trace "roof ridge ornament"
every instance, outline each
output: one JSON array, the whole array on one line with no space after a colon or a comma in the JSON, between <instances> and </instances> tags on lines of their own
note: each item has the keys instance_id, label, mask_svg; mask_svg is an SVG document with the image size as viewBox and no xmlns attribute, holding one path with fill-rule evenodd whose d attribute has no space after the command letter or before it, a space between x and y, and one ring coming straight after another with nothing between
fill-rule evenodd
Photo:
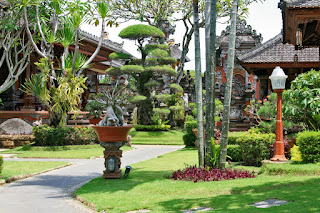
<instances>
[{"instance_id":1,"label":"roof ridge ornament","mask_svg":"<svg viewBox=\"0 0 320 213\"><path fill-rule=\"evenodd\" d=\"M244 19L240 19L239 15L237 18L236 33L236 35L250 35L254 38L256 46L257 45L262 43L263 38L261 34L257 34L256 30L252 29L252 26L247 24L246 20ZM222 38L230 34L230 26L228 25L225 30L222 31L221 34L217 39L217 43L221 44L220 43Z\"/></svg>"}]
</instances>

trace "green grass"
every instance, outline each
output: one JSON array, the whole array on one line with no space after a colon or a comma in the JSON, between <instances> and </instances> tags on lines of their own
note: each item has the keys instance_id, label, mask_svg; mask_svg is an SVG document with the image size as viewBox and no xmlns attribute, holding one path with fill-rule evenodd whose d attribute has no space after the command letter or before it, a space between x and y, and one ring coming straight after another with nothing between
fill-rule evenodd
<instances>
[{"instance_id":1,"label":"green grass","mask_svg":"<svg viewBox=\"0 0 320 213\"><path fill-rule=\"evenodd\" d=\"M155 132L139 131L132 130L129 134L132 136L132 144L156 145L184 145L183 139L182 138L185 133L184 132L180 130L160 131Z\"/></svg>"},{"instance_id":2,"label":"green grass","mask_svg":"<svg viewBox=\"0 0 320 213\"><path fill-rule=\"evenodd\" d=\"M12 153L16 153L18 154L14 156L21 157L48 158L83 158L87 159L92 157L96 157L103 156L103 152L104 150L101 146L97 144L98 145L80 145L66 146L44 147L38 147L28 146L20 147L5 151L1 152L0 153ZM120 147L122 148L120 149L124 151L130 150L133 148L126 146Z\"/></svg>"},{"instance_id":3,"label":"green grass","mask_svg":"<svg viewBox=\"0 0 320 213\"><path fill-rule=\"evenodd\" d=\"M318 190L320 183L320 179L318 176L276 175L271 176L263 174L254 179L242 179L214 182L200 182L196 183L184 181L177 181L165 179L164 176L172 174L173 171L184 168L186 164L191 165L195 165L197 158L197 151L190 149L184 149L160 157L132 165L132 169L128 179L106 180L101 177L91 181L76 192L77 196L95 205L98 211L104 210L108 212L123 212L144 209L148 209L154 212L181 212L181 210L189 209L201 206L211 207L216 209L210 212L302 212L320 212L320 190ZM257 209L249 205L264 200L274 198L290 201L289 203L281 206L264 209ZM261 168L251 167L250 172L253 168L257 171Z\"/></svg>"},{"instance_id":4,"label":"green grass","mask_svg":"<svg viewBox=\"0 0 320 213\"><path fill-rule=\"evenodd\" d=\"M320 175L320 165L314 164L303 164L297 163L299 164L283 164L285 165L279 164L264 164L262 168L262 171L267 174L272 175L316 175Z\"/></svg>"},{"instance_id":5,"label":"green grass","mask_svg":"<svg viewBox=\"0 0 320 213\"><path fill-rule=\"evenodd\" d=\"M27 161L4 161L2 173L0 175L0 180L3 179L7 179L15 176L26 175L30 175L32 174L41 172L61 166L67 165L69 163L67 162L51 162Z\"/></svg>"}]
</instances>

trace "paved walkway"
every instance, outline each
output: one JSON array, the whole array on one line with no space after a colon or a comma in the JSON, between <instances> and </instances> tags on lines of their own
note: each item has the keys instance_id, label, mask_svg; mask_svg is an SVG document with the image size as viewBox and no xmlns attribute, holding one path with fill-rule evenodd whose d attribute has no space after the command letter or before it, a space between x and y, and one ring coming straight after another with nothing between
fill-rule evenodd
<instances>
[{"instance_id":1,"label":"paved walkway","mask_svg":"<svg viewBox=\"0 0 320 213\"><path fill-rule=\"evenodd\" d=\"M104 159L79 160L71 159L31 159L7 158L4 160L26 161L24 160L35 161L67 161L73 163L73 165L15 182L1 186L0 187L0 213L41 213L45 212L52 213L77 213L94 212L71 198L71 193L92 179L101 176L104 169ZM123 153L122 164L124 166L157 157L159 156L182 148L184 146L158 146L134 145L136 149ZM109 182L113 180L105 180Z\"/></svg>"}]
</instances>

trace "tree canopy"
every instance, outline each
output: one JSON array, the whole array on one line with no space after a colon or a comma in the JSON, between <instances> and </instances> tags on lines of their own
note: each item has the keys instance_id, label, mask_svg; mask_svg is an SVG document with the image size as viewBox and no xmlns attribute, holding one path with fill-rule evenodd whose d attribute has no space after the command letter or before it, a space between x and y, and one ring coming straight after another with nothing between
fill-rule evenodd
<instances>
[{"instance_id":1,"label":"tree canopy","mask_svg":"<svg viewBox=\"0 0 320 213\"><path fill-rule=\"evenodd\" d=\"M137 25L132 25L123 29L119 34L119 37L132 40L148 38L152 37L155 38L161 38L165 37L165 34L159 29L153 26L141 24L135 24Z\"/></svg>"}]
</instances>

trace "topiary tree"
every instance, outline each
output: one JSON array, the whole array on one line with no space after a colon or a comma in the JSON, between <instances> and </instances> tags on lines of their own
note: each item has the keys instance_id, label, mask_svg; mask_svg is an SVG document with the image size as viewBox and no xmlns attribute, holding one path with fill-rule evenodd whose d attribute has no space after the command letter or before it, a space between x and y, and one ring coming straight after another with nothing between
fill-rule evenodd
<instances>
[{"instance_id":1,"label":"topiary tree","mask_svg":"<svg viewBox=\"0 0 320 213\"><path fill-rule=\"evenodd\" d=\"M110 54L110 58L114 60L128 60L129 64L125 65L120 68L109 68L106 73L113 76L117 76L125 74L129 74L135 79L138 96L132 98L130 101L138 105L138 124L145 125L153 125L152 115L153 117L153 107L155 96L160 90L164 86L164 82L160 82L159 78L167 79L168 77L176 75L176 71L172 68L171 64L176 63L176 59L170 57L169 48L167 44L159 44L159 39L166 37L162 31L155 27L141 24L137 24L128 27L122 30L119 34L120 38L126 39L135 40L141 55L141 59L131 59L131 57L122 53L116 53Z\"/></svg>"}]
</instances>

